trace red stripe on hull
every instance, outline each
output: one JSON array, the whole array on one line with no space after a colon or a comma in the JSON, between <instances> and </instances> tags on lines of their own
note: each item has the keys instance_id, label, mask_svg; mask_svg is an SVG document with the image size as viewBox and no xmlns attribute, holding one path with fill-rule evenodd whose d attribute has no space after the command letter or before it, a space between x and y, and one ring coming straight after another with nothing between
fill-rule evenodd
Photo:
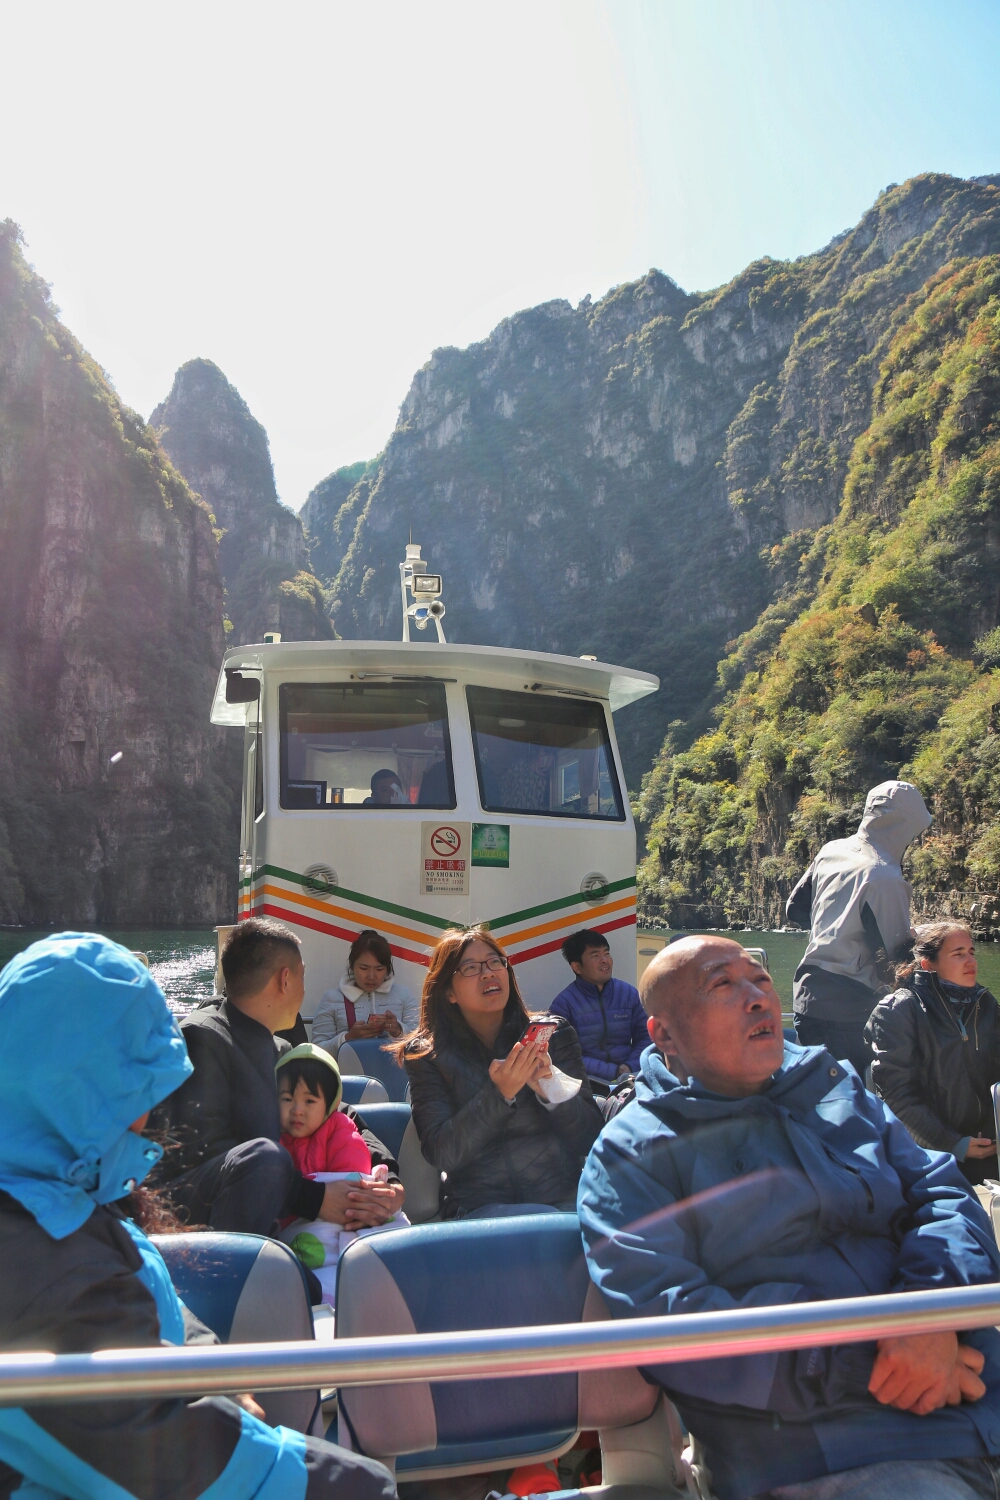
<instances>
[{"instance_id":1,"label":"red stripe on hull","mask_svg":"<svg viewBox=\"0 0 1000 1500\"><path fill-rule=\"evenodd\" d=\"M265 902L254 914L271 916L286 922L339 938L352 944L363 929L352 930L327 923L298 912L294 912ZM430 956L390 943L390 951L395 957L428 966Z\"/></svg>"},{"instance_id":2,"label":"red stripe on hull","mask_svg":"<svg viewBox=\"0 0 1000 1500\"><path fill-rule=\"evenodd\" d=\"M551 953L562 947L565 935L544 944L510 955L510 964L515 965ZM624 917L608 922L597 922L589 929L606 934L614 930L629 926L636 926L636 914L632 913Z\"/></svg>"},{"instance_id":3,"label":"red stripe on hull","mask_svg":"<svg viewBox=\"0 0 1000 1500\"><path fill-rule=\"evenodd\" d=\"M353 930L341 927L265 902L253 911L244 915L266 915L352 943L362 929ZM560 948L566 937L560 936L553 940L508 956L510 963L516 965L552 953ZM594 923L591 930L606 933L636 924L636 914L632 913L612 921ZM390 943L390 950L395 957L426 966L430 963L430 956Z\"/></svg>"}]
</instances>

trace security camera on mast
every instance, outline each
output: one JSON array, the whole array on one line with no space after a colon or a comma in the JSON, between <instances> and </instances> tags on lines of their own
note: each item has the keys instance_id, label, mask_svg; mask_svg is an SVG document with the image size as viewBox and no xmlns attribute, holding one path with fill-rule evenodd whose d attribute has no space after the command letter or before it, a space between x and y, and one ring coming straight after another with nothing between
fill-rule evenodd
<instances>
[{"instance_id":1,"label":"security camera on mast","mask_svg":"<svg viewBox=\"0 0 1000 1500\"><path fill-rule=\"evenodd\" d=\"M432 619L436 628L439 643L447 643L441 622L446 610L440 596L442 592L442 578L440 574L429 573L425 562L421 558L421 546L412 542L406 546L406 557L400 568L403 620L402 641L410 642L410 620L414 622L419 630L424 631ZM414 602L408 603L407 588L412 592Z\"/></svg>"}]
</instances>

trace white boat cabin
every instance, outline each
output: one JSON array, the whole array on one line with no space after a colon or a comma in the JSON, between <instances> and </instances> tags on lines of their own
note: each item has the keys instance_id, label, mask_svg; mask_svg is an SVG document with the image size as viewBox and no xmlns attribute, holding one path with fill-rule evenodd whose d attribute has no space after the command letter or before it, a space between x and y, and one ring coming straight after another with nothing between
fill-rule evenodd
<instances>
[{"instance_id":1,"label":"white boat cabin","mask_svg":"<svg viewBox=\"0 0 1000 1500\"><path fill-rule=\"evenodd\" d=\"M419 995L429 951L442 931L455 924L488 923L509 954L528 1008L543 1010L571 977L558 949L566 935L584 925L606 933L619 977L635 982L635 834L614 733L613 712L657 689L656 677L586 659L431 641L283 643L275 639L226 652L213 706L212 723L244 727L244 768L238 916L271 915L292 925L302 940L307 971L304 1016L310 1019L322 994L341 979L351 942L363 928L375 927L389 940L400 980ZM421 604L425 622L441 620Z\"/></svg>"}]
</instances>

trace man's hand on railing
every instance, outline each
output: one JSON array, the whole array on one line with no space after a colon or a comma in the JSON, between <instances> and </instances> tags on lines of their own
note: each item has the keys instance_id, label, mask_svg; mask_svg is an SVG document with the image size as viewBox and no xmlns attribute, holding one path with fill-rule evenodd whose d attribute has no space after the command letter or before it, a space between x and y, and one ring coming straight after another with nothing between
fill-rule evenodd
<instances>
[{"instance_id":1,"label":"man's hand on railing","mask_svg":"<svg viewBox=\"0 0 1000 1500\"><path fill-rule=\"evenodd\" d=\"M930 1333L880 1340L868 1389L879 1402L920 1415L925 1415L946 1405L957 1405L963 1400L976 1401L985 1394L985 1384L978 1378L984 1363L983 1354L967 1345L959 1344L956 1333Z\"/></svg>"}]
</instances>

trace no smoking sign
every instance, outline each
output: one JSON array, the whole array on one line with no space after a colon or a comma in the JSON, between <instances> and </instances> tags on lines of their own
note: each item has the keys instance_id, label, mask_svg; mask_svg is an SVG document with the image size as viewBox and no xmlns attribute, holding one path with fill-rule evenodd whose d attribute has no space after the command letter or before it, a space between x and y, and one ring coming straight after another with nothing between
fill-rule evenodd
<instances>
[{"instance_id":1,"label":"no smoking sign","mask_svg":"<svg viewBox=\"0 0 1000 1500\"><path fill-rule=\"evenodd\" d=\"M468 849L471 836L471 824L462 822L444 824L427 822L421 824L422 832L420 883L420 894L445 893L464 896L468 894Z\"/></svg>"},{"instance_id":2,"label":"no smoking sign","mask_svg":"<svg viewBox=\"0 0 1000 1500\"><path fill-rule=\"evenodd\" d=\"M440 858L454 858L462 847L462 837L455 827L449 825L435 828L431 834L430 841L432 852Z\"/></svg>"}]
</instances>

